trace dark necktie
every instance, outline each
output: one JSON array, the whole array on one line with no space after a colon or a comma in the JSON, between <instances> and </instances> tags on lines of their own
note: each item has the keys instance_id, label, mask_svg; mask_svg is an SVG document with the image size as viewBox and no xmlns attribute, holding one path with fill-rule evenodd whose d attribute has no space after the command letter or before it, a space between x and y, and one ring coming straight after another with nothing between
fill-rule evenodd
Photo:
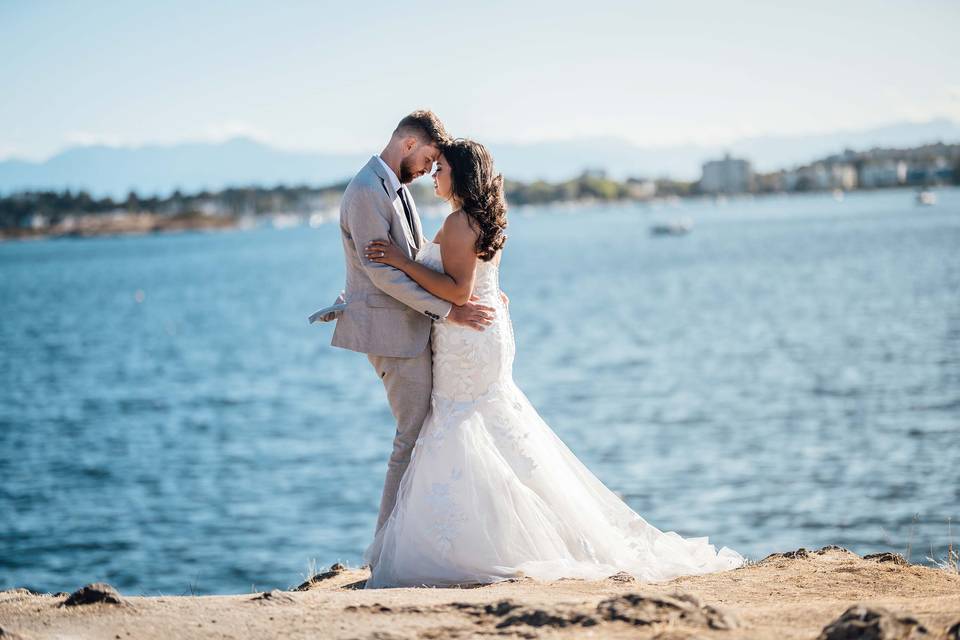
<instances>
[{"instance_id":1,"label":"dark necktie","mask_svg":"<svg viewBox=\"0 0 960 640\"><path fill-rule=\"evenodd\" d=\"M416 231L414 226L412 213L405 196L403 186L397 192L401 200L411 233L411 235L415 235Z\"/></svg>"}]
</instances>

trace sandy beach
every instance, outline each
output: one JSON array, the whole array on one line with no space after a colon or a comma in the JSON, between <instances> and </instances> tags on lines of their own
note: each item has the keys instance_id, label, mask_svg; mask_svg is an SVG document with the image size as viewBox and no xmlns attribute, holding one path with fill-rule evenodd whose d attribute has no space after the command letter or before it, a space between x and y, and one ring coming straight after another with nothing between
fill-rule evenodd
<instances>
[{"instance_id":1,"label":"sandy beach","mask_svg":"<svg viewBox=\"0 0 960 640\"><path fill-rule=\"evenodd\" d=\"M362 590L367 571L335 566L292 590L220 596L126 596L105 585L72 594L35 594L21 588L0 592L0 638L140 638L368 638L372 639L504 637L525 638L767 638L960 638L960 575L947 570L908 564L893 553L862 557L838 547L776 554L736 570L657 583L641 583L624 573L601 581L562 580L545 584L525 579L471 588Z\"/></svg>"}]
</instances>

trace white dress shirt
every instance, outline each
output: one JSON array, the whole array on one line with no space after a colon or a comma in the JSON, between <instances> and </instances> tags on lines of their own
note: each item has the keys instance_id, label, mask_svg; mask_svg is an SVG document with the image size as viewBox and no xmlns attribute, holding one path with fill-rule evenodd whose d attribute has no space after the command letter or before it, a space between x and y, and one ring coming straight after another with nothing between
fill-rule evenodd
<instances>
[{"instance_id":1,"label":"white dress shirt","mask_svg":"<svg viewBox=\"0 0 960 640\"><path fill-rule=\"evenodd\" d=\"M402 185L398 177L386 162L378 155L374 156L377 158L385 169L392 191L395 194L401 189Z\"/></svg>"}]
</instances>

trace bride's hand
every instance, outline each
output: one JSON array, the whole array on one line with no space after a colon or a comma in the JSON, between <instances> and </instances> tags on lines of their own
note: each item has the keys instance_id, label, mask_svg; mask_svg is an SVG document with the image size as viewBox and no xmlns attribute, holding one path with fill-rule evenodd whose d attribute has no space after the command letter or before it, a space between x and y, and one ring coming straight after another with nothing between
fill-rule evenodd
<instances>
[{"instance_id":1,"label":"bride's hand","mask_svg":"<svg viewBox=\"0 0 960 640\"><path fill-rule=\"evenodd\" d=\"M369 261L385 264L399 268L409 259L397 246L388 240L372 240L365 248L365 256Z\"/></svg>"}]
</instances>

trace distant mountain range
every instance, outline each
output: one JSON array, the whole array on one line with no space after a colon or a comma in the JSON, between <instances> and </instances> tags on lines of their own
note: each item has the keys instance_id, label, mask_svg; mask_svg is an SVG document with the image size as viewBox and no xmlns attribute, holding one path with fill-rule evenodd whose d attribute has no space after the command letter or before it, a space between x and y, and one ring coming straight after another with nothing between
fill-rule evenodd
<instances>
[{"instance_id":1,"label":"distant mountain range","mask_svg":"<svg viewBox=\"0 0 960 640\"><path fill-rule=\"evenodd\" d=\"M218 143L192 143L132 148L89 146L71 148L39 163L12 159L0 162L0 194L25 189L85 189L96 195L124 196L130 189L142 194L166 195L177 189L190 193L203 189L216 190L228 186L295 184L323 185L346 179L353 175L376 149L354 155L281 150L245 137ZM727 153L753 160L755 170L766 171L787 168L850 148L863 150L878 146L907 147L936 142L960 142L960 125L945 118L922 123L900 123L871 129L802 136L766 136L746 138L724 146L686 145L656 148L639 146L618 138L581 139L523 144L489 144L498 167L509 178L528 181L540 178L553 181L567 179L587 169L603 169L613 177L670 177L688 180L699 178L701 162Z\"/></svg>"}]
</instances>

